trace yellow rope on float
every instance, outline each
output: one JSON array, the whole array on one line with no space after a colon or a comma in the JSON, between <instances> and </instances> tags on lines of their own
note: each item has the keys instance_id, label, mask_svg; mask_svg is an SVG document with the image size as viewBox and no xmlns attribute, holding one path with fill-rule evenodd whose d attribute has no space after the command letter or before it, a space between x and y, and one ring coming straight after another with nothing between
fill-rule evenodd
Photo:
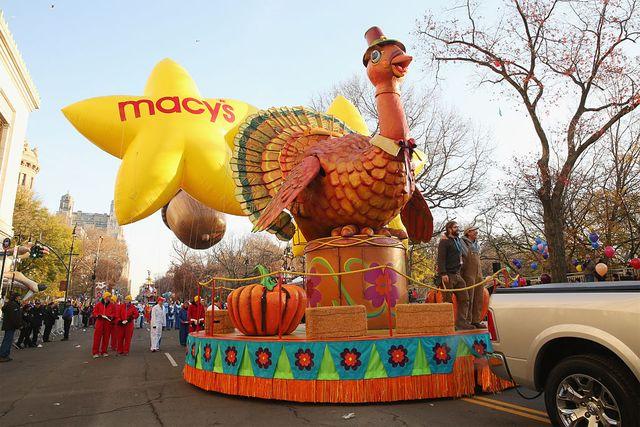
<instances>
[{"instance_id":1,"label":"yellow rope on float","mask_svg":"<svg viewBox=\"0 0 640 427\"><path fill-rule=\"evenodd\" d=\"M382 236L378 235L373 237L363 238L356 236L349 237L335 236L330 240L317 242L317 240L313 242L313 250L317 250L327 246L334 248L342 248L355 246L362 243L367 243L372 246L385 247L390 247L405 248L400 241L393 245L382 243L374 241L383 238L387 238L387 236ZM343 243L345 244L340 244L334 243L339 240L353 240L353 242Z\"/></svg>"},{"instance_id":2,"label":"yellow rope on float","mask_svg":"<svg viewBox=\"0 0 640 427\"><path fill-rule=\"evenodd\" d=\"M439 291L444 292L458 292L472 289L484 285L489 282L495 281L500 284L507 286L504 282L495 277L507 271L504 268L494 273L478 283L461 288L441 288L421 282L391 266L386 266L380 265L378 266L345 272L325 273L318 273L300 272L281 270L270 272L265 274L242 278L213 277L205 282L199 282L199 286L207 286L213 281L242 282L253 281L257 281L263 278L276 276L286 274L290 275L322 277L333 276L341 276L351 274L363 273L376 270L385 269L391 269L412 283L417 286ZM227 288L222 286L217 289L234 290L233 288ZM515 280L519 279L519 274L513 279L509 274L509 279ZM435 274L432 270L427 270L431 273Z\"/></svg>"}]
</instances>

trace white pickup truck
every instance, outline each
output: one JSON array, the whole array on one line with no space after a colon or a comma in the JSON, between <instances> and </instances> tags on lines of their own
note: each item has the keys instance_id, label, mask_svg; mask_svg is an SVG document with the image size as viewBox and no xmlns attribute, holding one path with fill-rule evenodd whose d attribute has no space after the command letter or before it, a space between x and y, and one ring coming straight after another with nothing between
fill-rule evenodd
<instances>
[{"instance_id":1,"label":"white pickup truck","mask_svg":"<svg viewBox=\"0 0 640 427\"><path fill-rule=\"evenodd\" d=\"M488 326L494 350L488 357L494 374L506 379L512 379L520 386L544 392L547 412L555 426L640 426L640 282L631 282L539 285L521 288L498 288L492 296L488 316Z\"/></svg>"}]
</instances>

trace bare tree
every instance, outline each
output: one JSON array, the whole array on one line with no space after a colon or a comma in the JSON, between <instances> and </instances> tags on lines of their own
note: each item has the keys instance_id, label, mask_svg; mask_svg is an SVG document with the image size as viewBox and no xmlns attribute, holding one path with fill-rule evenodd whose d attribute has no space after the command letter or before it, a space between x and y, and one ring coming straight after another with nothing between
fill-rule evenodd
<instances>
[{"instance_id":1,"label":"bare tree","mask_svg":"<svg viewBox=\"0 0 640 427\"><path fill-rule=\"evenodd\" d=\"M640 121L629 114L610 128L603 137L597 149L588 150L577 163L563 194L562 207L565 224L563 231L566 258L581 260L588 252L594 258L603 256L602 249L594 250L587 236L591 232L597 232L604 245L611 245L617 249L617 262L625 265L640 249ZM544 214L542 204L537 196L539 177L536 173L534 163L531 158L513 159L511 167L505 169L505 179L498 183L496 194L486 208L482 231L491 257L503 263L515 258L538 262L541 266L546 263L529 249L536 237L544 235Z\"/></svg>"},{"instance_id":2,"label":"bare tree","mask_svg":"<svg viewBox=\"0 0 640 427\"><path fill-rule=\"evenodd\" d=\"M635 60L625 56L626 45L635 42L639 35L635 1L600 1L516 0L506 2L502 17L494 27L482 21L475 4L468 0L452 10L456 16L448 23L428 15L417 26L416 33L423 48L430 53L434 64L450 62L471 64L481 71L480 81L507 89L514 100L526 109L542 150L536 164L541 181L537 193L543 208L544 230L549 244L553 278L558 281L566 280L567 268L563 227L565 219L562 207L562 199L574 168L583 154L609 129L638 106L638 68ZM565 119L558 113L550 114L549 110L559 104L571 105L572 110Z\"/></svg>"}]
</instances>

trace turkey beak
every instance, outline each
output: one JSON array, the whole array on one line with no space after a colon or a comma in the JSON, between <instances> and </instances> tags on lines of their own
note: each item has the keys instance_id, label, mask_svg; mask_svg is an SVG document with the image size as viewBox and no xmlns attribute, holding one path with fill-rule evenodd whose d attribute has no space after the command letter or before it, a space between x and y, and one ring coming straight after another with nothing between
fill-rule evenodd
<instances>
[{"instance_id":1,"label":"turkey beak","mask_svg":"<svg viewBox=\"0 0 640 427\"><path fill-rule=\"evenodd\" d=\"M400 78L404 77L408 70L409 65L412 61L412 57L401 52L394 56L391 61L391 65L392 71L395 77Z\"/></svg>"}]
</instances>

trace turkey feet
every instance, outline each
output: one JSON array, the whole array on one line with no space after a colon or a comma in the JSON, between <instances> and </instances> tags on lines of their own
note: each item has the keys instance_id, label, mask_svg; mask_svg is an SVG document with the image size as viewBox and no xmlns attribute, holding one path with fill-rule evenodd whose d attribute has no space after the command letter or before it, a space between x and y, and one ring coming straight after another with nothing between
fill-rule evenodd
<instances>
[{"instance_id":1,"label":"turkey feet","mask_svg":"<svg viewBox=\"0 0 640 427\"><path fill-rule=\"evenodd\" d=\"M331 233L331 237L352 237L356 235L364 235L370 237L375 235L380 236L395 237L402 240L407 238L407 234L404 230L396 229L391 229L384 227L375 230L371 227L366 226L361 228L353 224L334 228Z\"/></svg>"},{"instance_id":2,"label":"turkey feet","mask_svg":"<svg viewBox=\"0 0 640 427\"><path fill-rule=\"evenodd\" d=\"M351 224L348 225L337 227L332 230L331 235L333 237L339 237L337 236L346 237L352 237L356 235L362 235L373 236L374 232L371 227L363 227L361 228L356 225Z\"/></svg>"}]
</instances>

